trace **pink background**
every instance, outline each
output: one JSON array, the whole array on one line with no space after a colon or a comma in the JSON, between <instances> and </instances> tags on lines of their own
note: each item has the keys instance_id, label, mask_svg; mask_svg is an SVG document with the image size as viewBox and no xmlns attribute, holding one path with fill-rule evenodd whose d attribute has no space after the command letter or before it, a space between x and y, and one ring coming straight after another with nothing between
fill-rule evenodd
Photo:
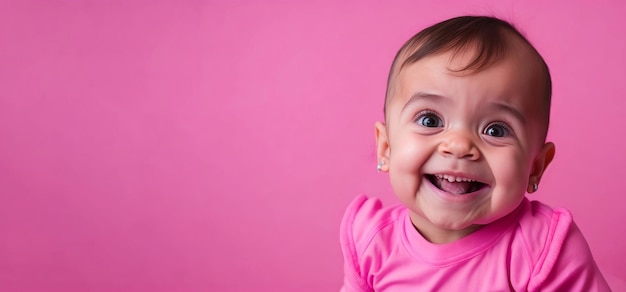
<instances>
[{"instance_id":1,"label":"pink background","mask_svg":"<svg viewBox=\"0 0 626 292\"><path fill-rule=\"evenodd\" d=\"M346 204L361 192L395 202L386 177L375 172L373 123L381 117L387 70L396 51L405 40L424 26L460 14L491 14L513 21L523 30L550 64L554 83L553 122L549 138L557 144L557 157L534 198L572 210L590 245L600 267L616 291L626 290L626 222L624 180L625 151L626 63L626 2L620 1L324 1L150 1L95 0L35 1L1 0L0 9L0 291L337 291L342 277L342 259L338 241L338 224Z\"/></svg>"}]
</instances>

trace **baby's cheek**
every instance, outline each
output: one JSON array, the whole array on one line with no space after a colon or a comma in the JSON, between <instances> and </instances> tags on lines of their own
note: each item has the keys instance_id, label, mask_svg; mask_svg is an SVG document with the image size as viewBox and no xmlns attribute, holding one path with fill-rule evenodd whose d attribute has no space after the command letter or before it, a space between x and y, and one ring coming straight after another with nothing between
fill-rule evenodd
<instances>
[{"instance_id":1,"label":"baby's cheek","mask_svg":"<svg viewBox=\"0 0 626 292\"><path fill-rule=\"evenodd\" d=\"M503 159L498 161L498 165L493 170L496 177L496 181L500 186L505 187L508 193L507 196L513 196L524 195L528 181L529 169L528 161L526 161L522 155L510 154L506 160Z\"/></svg>"},{"instance_id":2,"label":"baby's cheek","mask_svg":"<svg viewBox=\"0 0 626 292\"><path fill-rule=\"evenodd\" d=\"M406 172L410 172L419 173L423 166L425 161L429 158L431 153L425 150L424 144L420 145L420 143L410 139L406 139L397 145L400 145L400 147L392 148L391 151L392 162L399 171Z\"/></svg>"}]
</instances>

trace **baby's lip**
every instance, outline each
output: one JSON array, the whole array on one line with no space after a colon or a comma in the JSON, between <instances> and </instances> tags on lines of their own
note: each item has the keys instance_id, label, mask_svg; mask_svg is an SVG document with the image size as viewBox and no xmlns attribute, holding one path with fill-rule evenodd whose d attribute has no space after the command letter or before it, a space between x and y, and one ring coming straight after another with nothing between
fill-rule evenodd
<instances>
[{"instance_id":1,"label":"baby's lip","mask_svg":"<svg viewBox=\"0 0 626 292\"><path fill-rule=\"evenodd\" d=\"M489 186L489 185L474 177L464 174L456 173L452 174L448 173L437 173L433 174L426 174L425 177L430 183L439 189L447 193L459 195L474 193L485 188Z\"/></svg>"}]
</instances>

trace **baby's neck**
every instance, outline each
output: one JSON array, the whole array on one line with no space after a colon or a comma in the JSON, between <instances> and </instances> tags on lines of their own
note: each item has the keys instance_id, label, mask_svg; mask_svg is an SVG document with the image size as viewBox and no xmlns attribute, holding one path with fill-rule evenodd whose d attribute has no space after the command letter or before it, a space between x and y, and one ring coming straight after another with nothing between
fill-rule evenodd
<instances>
[{"instance_id":1,"label":"baby's neck","mask_svg":"<svg viewBox=\"0 0 626 292\"><path fill-rule=\"evenodd\" d=\"M418 215L410 213L410 217L413 225L416 231L421 234L424 239L434 244L445 244L453 242L471 234L481 228L484 225L473 225L463 229L459 230L454 230L444 229L438 228L424 221L426 220Z\"/></svg>"}]
</instances>

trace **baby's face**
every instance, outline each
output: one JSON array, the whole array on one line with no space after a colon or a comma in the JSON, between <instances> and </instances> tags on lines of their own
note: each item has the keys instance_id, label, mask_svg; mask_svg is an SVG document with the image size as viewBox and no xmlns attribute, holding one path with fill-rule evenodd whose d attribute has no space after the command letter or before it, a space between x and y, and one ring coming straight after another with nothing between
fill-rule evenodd
<instances>
[{"instance_id":1,"label":"baby's face","mask_svg":"<svg viewBox=\"0 0 626 292\"><path fill-rule=\"evenodd\" d=\"M516 52L517 56L509 57L479 72L455 72L448 70L464 67L472 55L459 55L451 60L451 52L428 57L406 67L397 77L394 94L387 109L387 125L377 124L378 159L386 161L384 170L388 170L392 186L397 196L410 210L413 223L429 240L436 242L449 242L470 233L481 225L490 223L512 212L521 202L529 185L539 180L543 171L552 158L554 149L551 143L543 144L543 134L546 126L539 109L544 92L543 76L537 61L529 53Z\"/></svg>"}]
</instances>

